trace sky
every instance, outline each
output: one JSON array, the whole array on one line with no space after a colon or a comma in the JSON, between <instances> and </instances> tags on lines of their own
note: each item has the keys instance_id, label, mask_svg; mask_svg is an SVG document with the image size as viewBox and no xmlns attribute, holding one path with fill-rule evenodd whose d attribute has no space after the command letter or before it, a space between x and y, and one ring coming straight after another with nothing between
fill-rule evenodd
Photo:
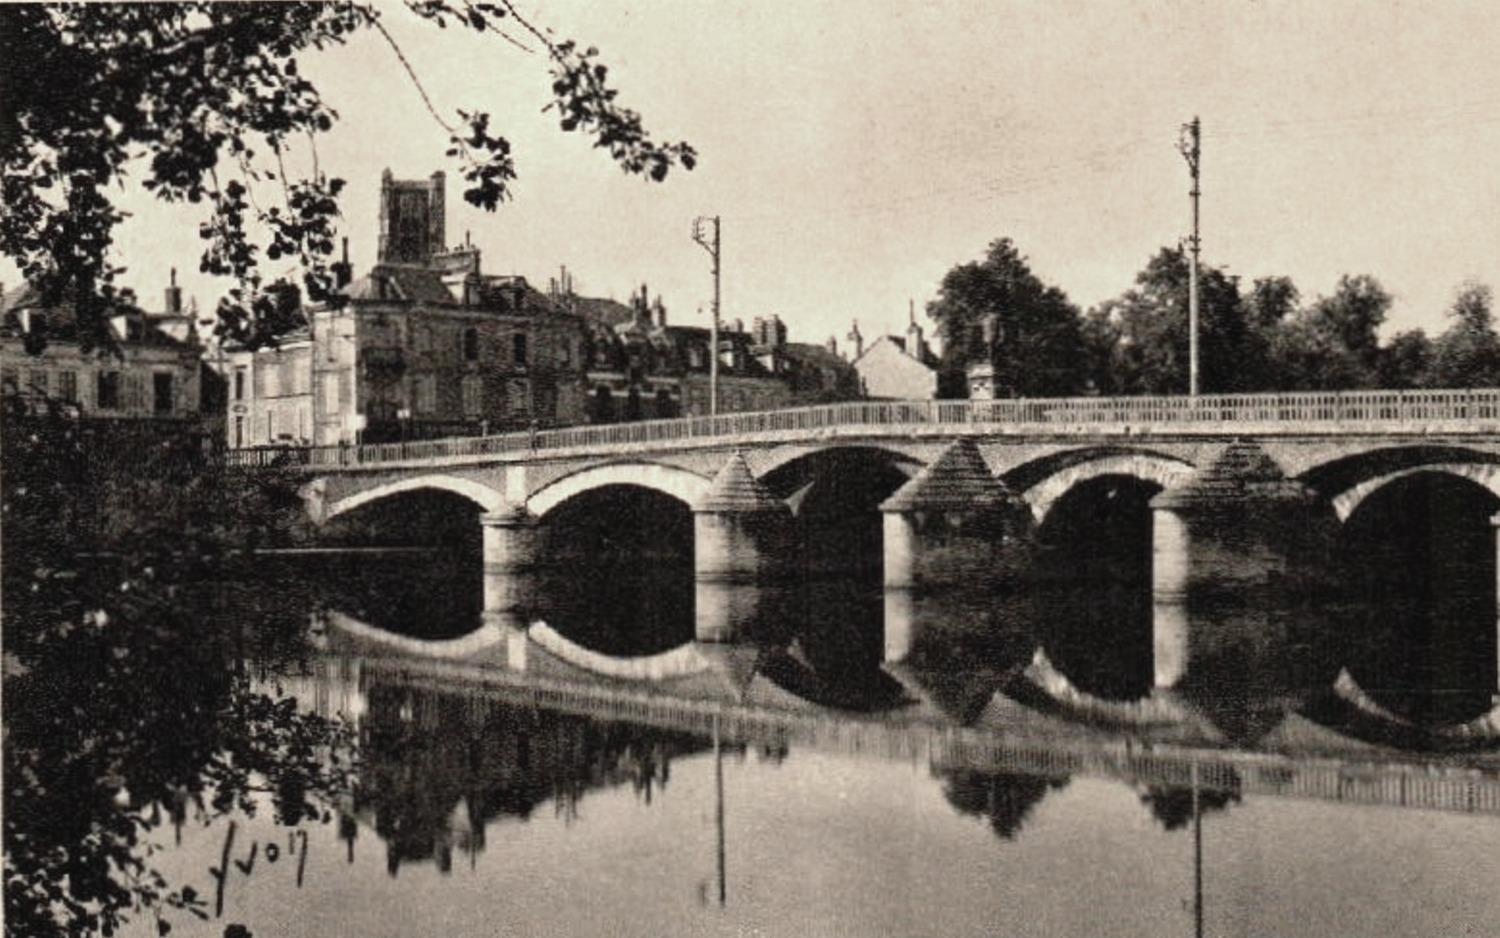
<instances>
[{"instance_id":1,"label":"sky","mask_svg":"<svg viewBox=\"0 0 1500 938\"><path fill-rule=\"evenodd\" d=\"M384 18L441 113L482 109L515 145L516 197L492 214L467 207L441 131L389 47L375 33L299 62L341 114L337 127L317 143L317 167L347 181L343 224L357 268L374 262L381 169L407 179L448 171L448 240L480 246L487 273L520 273L542 288L566 265L580 293L624 299L645 283L676 323L708 325L713 290L710 256L690 238L695 216L721 217L723 319L780 315L796 341L844 340L854 319L868 338L905 329L910 303L920 317L950 267L981 258L990 241L1010 236L1038 274L1085 309L1125 292L1153 254L1191 233L1188 166L1176 148L1183 123L1202 119L1202 260L1243 278L1290 275L1307 301L1333 291L1341 274L1373 274L1396 298L1385 333L1417 327L1442 332L1453 296L1467 278L1500 287L1500 5L1484 0L1259 2L1140 0L939 2L743 0L521 0L518 7L536 23L600 49L622 103L639 111L656 140L687 140L700 152L699 168L656 184L623 173L585 137L557 130L545 57L469 31L435 29L393 4ZM135 213L118 240L127 283L155 298L175 265L188 292L209 310L227 284L198 275L197 210L161 206L127 185L120 203ZM289 169L313 165L304 145Z\"/></svg>"}]
</instances>

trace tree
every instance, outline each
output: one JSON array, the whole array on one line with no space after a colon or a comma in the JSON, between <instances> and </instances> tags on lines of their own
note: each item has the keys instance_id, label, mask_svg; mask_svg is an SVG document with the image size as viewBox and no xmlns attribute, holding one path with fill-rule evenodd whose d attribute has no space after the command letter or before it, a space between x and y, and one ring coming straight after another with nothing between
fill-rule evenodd
<instances>
[{"instance_id":1,"label":"tree","mask_svg":"<svg viewBox=\"0 0 1500 938\"><path fill-rule=\"evenodd\" d=\"M1486 285L1471 281L1462 285L1449 311L1454 323L1434 342L1432 358L1432 384L1439 387L1500 387L1500 337L1495 333L1492 290Z\"/></svg>"},{"instance_id":2,"label":"tree","mask_svg":"<svg viewBox=\"0 0 1500 938\"><path fill-rule=\"evenodd\" d=\"M1307 312L1310 325L1324 333L1348 350L1359 364L1373 373L1377 366L1379 346L1378 328L1384 321L1392 303L1392 298L1375 278L1369 275L1345 276L1340 278L1334 295L1318 299Z\"/></svg>"},{"instance_id":3,"label":"tree","mask_svg":"<svg viewBox=\"0 0 1500 938\"><path fill-rule=\"evenodd\" d=\"M1250 327L1268 332L1287 320L1297 312L1300 296L1300 292L1291 279L1283 276L1256 278L1246 301L1247 307L1245 317Z\"/></svg>"},{"instance_id":4,"label":"tree","mask_svg":"<svg viewBox=\"0 0 1500 938\"><path fill-rule=\"evenodd\" d=\"M1311 317L1302 314L1283 324L1271 336L1270 352L1276 389L1292 391L1338 390L1374 387L1375 373L1332 332Z\"/></svg>"},{"instance_id":5,"label":"tree","mask_svg":"<svg viewBox=\"0 0 1500 938\"><path fill-rule=\"evenodd\" d=\"M1136 277L1136 285L1119 298L1103 304L1097 314L1115 325L1119 334L1110 363L1110 374L1100 382L1122 394L1184 394L1189 388L1189 269L1186 254L1181 248L1163 248ZM1200 389L1206 392L1232 392L1246 389L1257 369L1259 350L1246 323L1237 280L1212 267L1202 266L1199 271Z\"/></svg>"},{"instance_id":6,"label":"tree","mask_svg":"<svg viewBox=\"0 0 1500 938\"><path fill-rule=\"evenodd\" d=\"M330 299L340 180L315 171L311 178L287 178L282 157L291 147L331 129L338 115L299 69L299 57L343 43L362 30L384 38L447 136L447 155L459 162L468 202L492 211L506 197L515 174L509 141L491 130L488 112L460 110L450 119L438 113L372 3L189 3L169 4L0 5L0 249L43 288L48 302L71 298L87 338L107 342L107 314L117 300L110 246L122 215L111 199L111 189L139 172L141 185L165 201L204 204L202 270L238 279L243 300L227 309L219 331L253 346L276 339L257 310L260 259L294 258L301 263L307 296L315 302ZM475 30L524 47L520 37L544 50L553 76L552 95L561 130L589 134L626 172L661 181L675 165L691 170L697 157L690 144L653 142L637 113L618 104L596 49L558 40L519 15L510 0L407 0L408 10L433 24ZM263 182L278 192L274 204L261 205L252 192Z\"/></svg>"},{"instance_id":7,"label":"tree","mask_svg":"<svg viewBox=\"0 0 1500 938\"><path fill-rule=\"evenodd\" d=\"M1284 390L1344 390L1376 387L1381 381L1382 368L1393 368L1393 363L1385 362L1379 345L1378 330L1390 307L1392 299L1374 277L1343 275L1333 295L1321 298L1281 320L1269 333L1271 385ZM1402 353L1416 353L1416 347L1409 345Z\"/></svg>"},{"instance_id":8,"label":"tree","mask_svg":"<svg viewBox=\"0 0 1500 938\"><path fill-rule=\"evenodd\" d=\"M987 363L995 367L997 382L1018 396L1049 396L1077 393L1085 382L1081 312L1058 288L1044 284L1036 275L1008 237L992 242L983 260L955 266L942 278L938 298L928 305L928 314L936 323L943 348L941 366L944 396L961 396L965 373L970 365Z\"/></svg>"},{"instance_id":9,"label":"tree","mask_svg":"<svg viewBox=\"0 0 1500 938\"><path fill-rule=\"evenodd\" d=\"M1389 389L1407 389L1432 386L1433 378L1431 373L1434 354L1433 343L1421 328L1398 333L1381 351L1379 359L1379 387Z\"/></svg>"},{"instance_id":10,"label":"tree","mask_svg":"<svg viewBox=\"0 0 1500 938\"><path fill-rule=\"evenodd\" d=\"M224 815L267 791L279 819L289 824L316 815L348 790L353 734L344 724L304 713L253 688L244 670L231 666L253 649L306 652L306 611L289 592L270 590L260 597L259 628L250 636L203 621L188 594L209 595L232 606L247 587L222 574L226 561L278 533L301 510L296 478L288 471L237 470L208 460L196 439L115 426L106 440L59 403L31 414L32 403L8 395L0 399L0 513L5 523L0 563L5 657L4 856L6 934L32 936L112 934L126 919L156 917L159 935L170 932L169 916L207 914L190 887L173 888L152 858L154 831L168 820Z\"/></svg>"}]
</instances>

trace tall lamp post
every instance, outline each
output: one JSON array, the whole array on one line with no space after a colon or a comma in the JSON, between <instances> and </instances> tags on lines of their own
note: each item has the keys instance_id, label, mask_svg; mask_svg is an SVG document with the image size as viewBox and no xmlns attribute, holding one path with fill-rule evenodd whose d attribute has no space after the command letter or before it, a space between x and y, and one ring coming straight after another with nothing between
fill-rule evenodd
<instances>
[{"instance_id":1,"label":"tall lamp post","mask_svg":"<svg viewBox=\"0 0 1500 938\"><path fill-rule=\"evenodd\" d=\"M1192 185L1189 193L1192 201L1192 234L1190 238L1189 326L1190 396L1196 397L1199 393L1199 274L1198 270L1200 247L1199 224L1199 173L1201 150L1201 130L1199 118L1195 117L1191 122L1182 126L1178 147L1188 164L1191 173Z\"/></svg>"},{"instance_id":2,"label":"tall lamp post","mask_svg":"<svg viewBox=\"0 0 1500 938\"><path fill-rule=\"evenodd\" d=\"M712 258L714 286L710 346L710 415L717 415L719 348L720 298L720 216L701 216L694 220L692 232L694 241L707 250Z\"/></svg>"}]
</instances>

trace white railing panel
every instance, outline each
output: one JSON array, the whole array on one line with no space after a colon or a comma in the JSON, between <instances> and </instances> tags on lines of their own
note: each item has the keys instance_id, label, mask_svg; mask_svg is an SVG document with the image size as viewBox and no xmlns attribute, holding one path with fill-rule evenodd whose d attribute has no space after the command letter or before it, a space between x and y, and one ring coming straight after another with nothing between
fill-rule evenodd
<instances>
[{"instance_id":1,"label":"white railing panel","mask_svg":"<svg viewBox=\"0 0 1500 938\"><path fill-rule=\"evenodd\" d=\"M512 433L498 435L362 445L231 450L225 457L231 466L262 466L279 462L324 467L495 456L535 451L668 443L681 440L820 431L829 428L906 428L977 425L997 428L1064 425L1071 429L1084 427L1263 424L1370 425L1393 430L1439 422L1500 421L1500 388L1266 393L1225 395L1094 398L1011 399L980 401L859 401L804 408Z\"/></svg>"}]
</instances>

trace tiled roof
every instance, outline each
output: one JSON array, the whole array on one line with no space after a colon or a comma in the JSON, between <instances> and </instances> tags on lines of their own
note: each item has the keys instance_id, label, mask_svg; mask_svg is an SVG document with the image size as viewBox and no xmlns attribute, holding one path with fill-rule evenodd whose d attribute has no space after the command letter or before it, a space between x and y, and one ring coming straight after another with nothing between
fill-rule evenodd
<instances>
[{"instance_id":1,"label":"tiled roof","mask_svg":"<svg viewBox=\"0 0 1500 938\"><path fill-rule=\"evenodd\" d=\"M346 290L346 296L355 300L374 300L395 299L431 304L453 304L455 300L437 272L424 267L405 265L384 264L375 266L370 273L353 281Z\"/></svg>"},{"instance_id":2,"label":"tiled roof","mask_svg":"<svg viewBox=\"0 0 1500 938\"><path fill-rule=\"evenodd\" d=\"M826 346L810 343L788 343L781 347L781 352L786 358L812 365L817 365L832 368L841 369L851 367L849 362L837 353L829 351Z\"/></svg>"},{"instance_id":3,"label":"tiled roof","mask_svg":"<svg viewBox=\"0 0 1500 938\"><path fill-rule=\"evenodd\" d=\"M903 486L880 506L883 512L899 512L933 510L969 510L996 507L1009 500L1010 494L1006 486L992 474L972 439L964 437L957 440L934 461Z\"/></svg>"},{"instance_id":4,"label":"tiled roof","mask_svg":"<svg viewBox=\"0 0 1500 938\"><path fill-rule=\"evenodd\" d=\"M1153 506L1174 508L1211 506L1224 507L1251 500L1262 501L1272 500L1307 501L1313 497L1312 491L1304 485L1288 478L1282 469L1257 443L1250 441L1235 441L1210 465L1197 473L1182 486L1165 491L1152 500Z\"/></svg>"},{"instance_id":5,"label":"tiled roof","mask_svg":"<svg viewBox=\"0 0 1500 938\"><path fill-rule=\"evenodd\" d=\"M743 454L737 450L715 477L707 494L694 510L701 513L790 513L787 504L773 495L751 472Z\"/></svg>"}]
</instances>

